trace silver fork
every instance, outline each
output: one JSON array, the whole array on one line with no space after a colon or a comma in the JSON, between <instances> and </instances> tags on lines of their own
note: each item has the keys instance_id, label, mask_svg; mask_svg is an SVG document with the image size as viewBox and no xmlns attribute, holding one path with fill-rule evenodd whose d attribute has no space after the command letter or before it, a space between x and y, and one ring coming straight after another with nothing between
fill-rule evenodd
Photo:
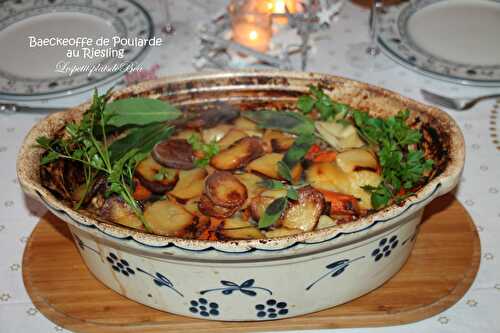
<instances>
[{"instance_id":1,"label":"silver fork","mask_svg":"<svg viewBox=\"0 0 500 333\"><path fill-rule=\"evenodd\" d=\"M473 106L478 102L486 99L495 98L500 98L500 93L495 94L485 95L473 98L453 98L444 96L422 89L421 88L421 92L425 100L432 103L448 108L460 111L468 109Z\"/></svg>"}]
</instances>

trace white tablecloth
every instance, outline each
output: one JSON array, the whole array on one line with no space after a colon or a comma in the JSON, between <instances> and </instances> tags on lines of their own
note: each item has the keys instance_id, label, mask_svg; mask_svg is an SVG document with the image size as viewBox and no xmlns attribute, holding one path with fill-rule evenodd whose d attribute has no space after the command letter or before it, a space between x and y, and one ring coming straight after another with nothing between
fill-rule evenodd
<instances>
[{"instance_id":1,"label":"white tablecloth","mask_svg":"<svg viewBox=\"0 0 500 333\"><path fill-rule=\"evenodd\" d=\"M456 194L474 219L481 238L482 254L480 270L471 288L459 302L444 312L422 321L406 325L393 327L345 330L340 329L335 332L461 332L500 332L500 270L498 263L500 252L500 132L497 118L500 112L500 101L489 101L481 103L468 112L448 111L460 126L466 138L467 157L463 177ZM26 198L21 191L16 180L15 163L17 152L26 133L41 116L20 114L16 115L0 115L0 333L39 332L61 332L65 330L48 320L36 310L25 290L22 279L22 255L27 239L41 216L46 210L38 203ZM321 39L316 42L316 50L309 62L308 71L329 73L347 77L381 86L418 100L422 100L419 89L423 87L446 95L469 96L490 92L495 89L465 87L439 81L417 74L398 65L383 71L366 71L350 66L346 54L353 44L368 40L367 25L367 12L347 2L338 20L329 30L321 33ZM143 62L146 68L159 64L158 76L193 71L192 58L197 51L196 27L198 23L222 10L225 1L178 1L170 1L176 32L161 48L153 48ZM74 105L89 97L89 93L47 103L54 104ZM143 1L146 7L153 8L155 1ZM154 9L153 16L158 15L159 11Z\"/></svg>"}]
</instances>

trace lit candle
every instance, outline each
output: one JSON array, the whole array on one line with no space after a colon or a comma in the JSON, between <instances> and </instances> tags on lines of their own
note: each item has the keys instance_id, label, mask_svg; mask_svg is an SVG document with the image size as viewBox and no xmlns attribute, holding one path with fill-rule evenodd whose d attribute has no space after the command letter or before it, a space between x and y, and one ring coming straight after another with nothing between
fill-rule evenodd
<instances>
[{"instance_id":1,"label":"lit candle","mask_svg":"<svg viewBox=\"0 0 500 333\"><path fill-rule=\"evenodd\" d=\"M256 0L259 1L258 10L261 12L279 14L286 14L286 8L290 14L297 12L296 0L260 0L262 1ZM281 17L277 17L273 19L273 22L280 24L287 24L287 18Z\"/></svg>"},{"instance_id":2,"label":"lit candle","mask_svg":"<svg viewBox=\"0 0 500 333\"><path fill-rule=\"evenodd\" d=\"M255 16L262 16L264 15L245 14L240 16L235 20L233 21L232 32L232 39L236 42L260 52L267 52L272 35L269 19L267 16L267 24L265 24L266 18L259 18Z\"/></svg>"}]
</instances>

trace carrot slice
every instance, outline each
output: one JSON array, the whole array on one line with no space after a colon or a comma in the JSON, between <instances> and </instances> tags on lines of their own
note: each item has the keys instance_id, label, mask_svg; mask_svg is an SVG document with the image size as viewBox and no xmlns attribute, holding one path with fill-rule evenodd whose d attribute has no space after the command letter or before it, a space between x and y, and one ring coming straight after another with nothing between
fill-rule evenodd
<instances>
[{"instance_id":1,"label":"carrot slice","mask_svg":"<svg viewBox=\"0 0 500 333\"><path fill-rule=\"evenodd\" d=\"M354 196L340 193L336 192L323 190L319 190L324 196L326 201L331 203L330 211L330 215L359 215L358 200Z\"/></svg>"},{"instance_id":2,"label":"carrot slice","mask_svg":"<svg viewBox=\"0 0 500 333\"><path fill-rule=\"evenodd\" d=\"M140 181L136 180L134 180L135 187L133 195L133 198L140 201L148 199L151 196L152 192L144 186L142 185Z\"/></svg>"},{"instance_id":3,"label":"carrot slice","mask_svg":"<svg viewBox=\"0 0 500 333\"><path fill-rule=\"evenodd\" d=\"M313 144L308 151L305 156L305 159L309 160L313 160L316 154L320 152L321 150L320 146L317 144Z\"/></svg>"},{"instance_id":4,"label":"carrot slice","mask_svg":"<svg viewBox=\"0 0 500 333\"><path fill-rule=\"evenodd\" d=\"M313 159L314 162L332 162L336 160L337 152L333 151L322 151L318 153L317 153Z\"/></svg>"}]
</instances>

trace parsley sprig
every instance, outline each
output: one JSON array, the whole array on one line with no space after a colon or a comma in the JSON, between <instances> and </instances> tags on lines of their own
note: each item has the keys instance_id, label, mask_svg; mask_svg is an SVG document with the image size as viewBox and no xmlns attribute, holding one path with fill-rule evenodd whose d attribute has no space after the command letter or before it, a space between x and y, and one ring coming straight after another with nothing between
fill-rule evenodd
<instances>
[{"instance_id":1,"label":"parsley sprig","mask_svg":"<svg viewBox=\"0 0 500 333\"><path fill-rule=\"evenodd\" d=\"M407 123L409 116L409 110L400 111L396 116L392 116L385 119L372 117L368 113L357 110L348 105L334 101L320 87L309 86L309 94L302 96L298 99L298 109L305 114L317 110L321 120L325 121L348 122L354 124L360 136L370 145L377 149L377 153L382 170L382 182L378 187L364 186L365 190L370 192L372 205L376 209L387 206L393 198L397 202L412 194L411 190L423 181L427 172L431 170L434 162L430 159L426 159L422 150L417 147L423 137L419 131L410 127Z\"/></svg>"},{"instance_id":2,"label":"parsley sprig","mask_svg":"<svg viewBox=\"0 0 500 333\"><path fill-rule=\"evenodd\" d=\"M219 153L220 149L217 143L213 142L206 144L196 135L191 135L187 140L192 147L194 151L202 153L202 157L195 159L195 165L200 168L204 167L208 165L212 157Z\"/></svg>"}]
</instances>

